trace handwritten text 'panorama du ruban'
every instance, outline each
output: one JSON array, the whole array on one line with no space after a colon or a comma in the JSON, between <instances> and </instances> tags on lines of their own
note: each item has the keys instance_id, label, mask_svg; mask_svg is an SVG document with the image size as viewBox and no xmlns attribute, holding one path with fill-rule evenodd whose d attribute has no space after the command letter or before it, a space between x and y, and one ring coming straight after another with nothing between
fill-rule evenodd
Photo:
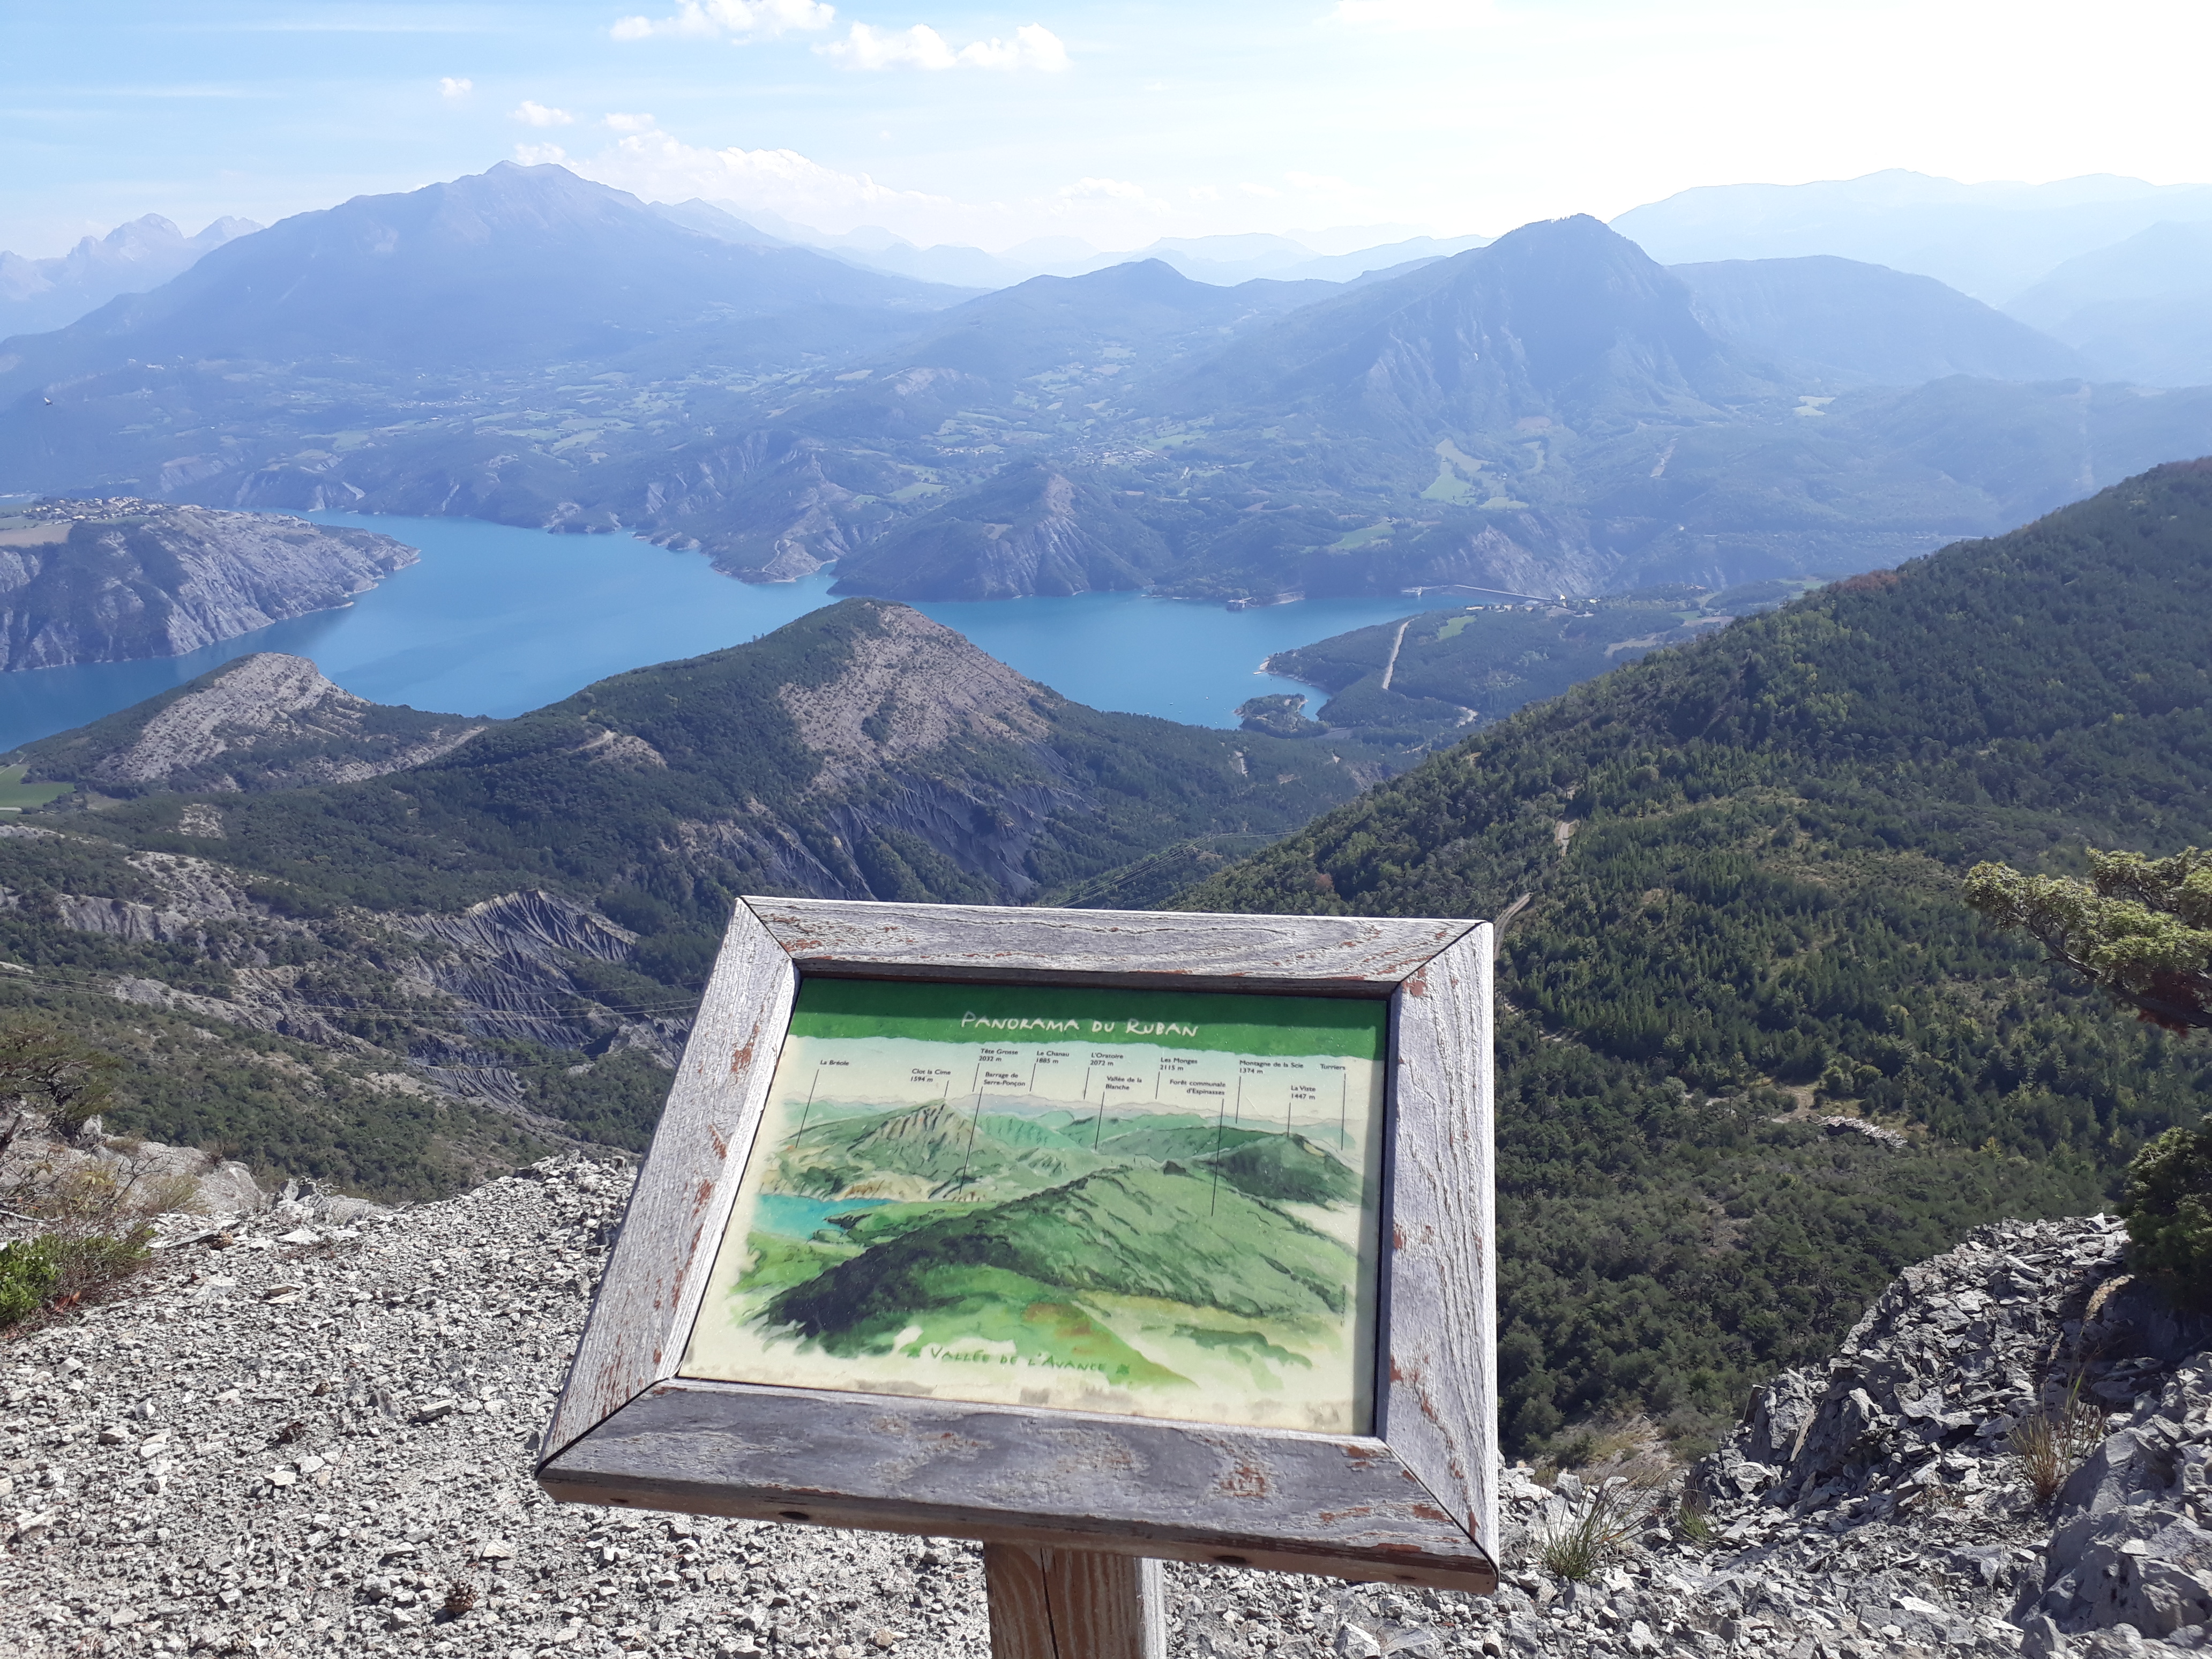
<instances>
[{"instance_id":1,"label":"handwritten text 'panorama du ruban'","mask_svg":"<svg viewBox=\"0 0 2212 1659\"><path fill-rule=\"evenodd\" d=\"M1122 1021L1028 1017L988 1017L964 1012L959 1023L963 1030L972 1028L1004 1031L1034 1030L1050 1033L1083 1034L1086 1027L1092 1036L1111 1035L1129 1036L1168 1035L1194 1037L1200 1036L1197 1025L1133 1019Z\"/></svg>"}]
</instances>

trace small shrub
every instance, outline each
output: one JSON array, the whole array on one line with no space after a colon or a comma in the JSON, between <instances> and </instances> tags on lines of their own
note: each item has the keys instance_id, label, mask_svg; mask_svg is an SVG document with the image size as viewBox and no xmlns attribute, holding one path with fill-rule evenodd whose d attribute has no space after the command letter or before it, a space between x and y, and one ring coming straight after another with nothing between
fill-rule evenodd
<instances>
[{"instance_id":1,"label":"small shrub","mask_svg":"<svg viewBox=\"0 0 2212 1659\"><path fill-rule=\"evenodd\" d=\"M150 1230L140 1225L120 1237L51 1232L0 1247L0 1327L16 1323L47 1306L68 1306L106 1289L141 1268L149 1258Z\"/></svg>"},{"instance_id":2,"label":"small shrub","mask_svg":"<svg viewBox=\"0 0 2212 1659\"><path fill-rule=\"evenodd\" d=\"M2103 1420L2093 1404L2081 1399L2081 1382L2077 1378L2062 1407L2039 1409L2014 1426L2009 1437L2009 1447L2039 1504L2048 1504L2103 1436Z\"/></svg>"},{"instance_id":3,"label":"small shrub","mask_svg":"<svg viewBox=\"0 0 2212 1659\"><path fill-rule=\"evenodd\" d=\"M51 1239L41 1238L0 1245L0 1328L15 1324L38 1310L52 1297L61 1273L50 1247Z\"/></svg>"},{"instance_id":4,"label":"small shrub","mask_svg":"<svg viewBox=\"0 0 2212 1659\"><path fill-rule=\"evenodd\" d=\"M2172 1127L2142 1148L2129 1164L2120 1213L2125 1218L2130 1242L2130 1265L2139 1272L2164 1278L2183 1300L2202 1304L2212 1302L2212 1115L2193 1129Z\"/></svg>"},{"instance_id":5,"label":"small shrub","mask_svg":"<svg viewBox=\"0 0 2212 1659\"><path fill-rule=\"evenodd\" d=\"M112 1079L118 1062L47 1022L33 1020L0 1024L0 1097L11 1109L0 1134L0 1152L27 1127L41 1123L57 1137L67 1139L106 1108L112 1098Z\"/></svg>"},{"instance_id":6,"label":"small shrub","mask_svg":"<svg viewBox=\"0 0 2212 1659\"><path fill-rule=\"evenodd\" d=\"M1565 1470L1585 1468L1597 1458L1600 1450L1598 1437L1592 1431L1586 1428L1578 1431L1555 1449L1553 1457L1558 1467Z\"/></svg>"}]
</instances>

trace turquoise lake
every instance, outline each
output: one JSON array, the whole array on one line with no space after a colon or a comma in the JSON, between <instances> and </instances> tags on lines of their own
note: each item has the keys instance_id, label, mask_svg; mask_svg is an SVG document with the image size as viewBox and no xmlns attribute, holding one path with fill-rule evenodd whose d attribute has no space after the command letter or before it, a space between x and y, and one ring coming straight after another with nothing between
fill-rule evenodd
<instances>
[{"instance_id":1,"label":"turquoise lake","mask_svg":"<svg viewBox=\"0 0 2212 1659\"><path fill-rule=\"evenodd\" d=\"M511 716L557 700L611 673L739 645L829 603L830 572L789 584L746 585L714 572L701 555L671 551L630 537L558 535L470 520L316 514L315 521L380 531L420 550L422 559L343 608L285 622L178 658L0 673L0 750L100 718L248 653L272 650L307 657L338 685L371 701L468 715ZM1462 601L1407 598L1316 600L1243 611L1127 592L982 603L923 602L918 608L1023 673L1081 703L1219 728L1234 727L1236 706L1256 694L1311 690L1258 670L1269 653L1426 608L1455 608Z\"/></svg>"},{"instance_id":2,"label":"turquoise lake","mask_svg":"<svg viewBox=\"0 0 2212 1659\"><path fill-rule=\"evenodd\" d=\"M850 1214L880 1206L890 1200L822 1200L781 1194L761 1194L753 1219L754 1230L775 1237L794 1240L808 1240L831 1214Z\"/></svg>"}]
</instances>

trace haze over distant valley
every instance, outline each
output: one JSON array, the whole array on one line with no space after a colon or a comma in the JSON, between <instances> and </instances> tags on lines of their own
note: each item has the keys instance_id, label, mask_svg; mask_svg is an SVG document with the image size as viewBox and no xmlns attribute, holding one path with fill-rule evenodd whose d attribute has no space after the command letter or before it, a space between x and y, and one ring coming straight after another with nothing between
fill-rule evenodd
<instances>
[{"instance_id":1,"label":"haze over distant valley","mask_svg":"<svg viewBox=\"0 0 2212 1659\"><path fill-rule=\"evenodd\" d=\"M834 566L839 591L909 599L1000 599L1121 588L1240 603L1448 585L1581 595L1684 580L1711 587L1891 565L1956 536L1993 532L2156 461L2212 450L2212 390L2140 389L2101 371L2094 354L1926 276L1829 253L1662 264L1616 229L1577 216L1335 281L1309 276L1198 282L1159 257L980 291L863 267L696 201L658 207L554 167L503 164L482 175L301 216L220 248L150 294L118 298L62 330L0 343L0 489L125 490L227 507L471 515L553 530L635 530L749 580L781 581ZM1620 224L1712 253L1786 225L1799 195L1726 191L1624 215ZM2152 212L2135 197L2008 212L2090 239ZM1847 191L1863 228L1918 213L1917 185L1887 210ZM1309 270L1264 238L1211 251Z\"/></svg>"}]
</instances>

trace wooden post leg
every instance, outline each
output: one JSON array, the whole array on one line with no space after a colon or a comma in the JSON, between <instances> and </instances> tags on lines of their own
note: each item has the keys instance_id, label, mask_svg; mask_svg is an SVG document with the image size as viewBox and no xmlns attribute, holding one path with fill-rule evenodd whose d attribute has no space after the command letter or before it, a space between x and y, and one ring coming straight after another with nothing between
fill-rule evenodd
<instances>
[{"instance_id":1,"label":"wooden post leg","mask_svg":"<svg viewBox=\"0 0 2212 1659\"><path fill-rule=\"evenodd\" d=\"M1165 1616L1158 1561L1097 1552L987 1543L984 1553L993 1659L1166 1659Z\"/></svg>"}]
</instances>

